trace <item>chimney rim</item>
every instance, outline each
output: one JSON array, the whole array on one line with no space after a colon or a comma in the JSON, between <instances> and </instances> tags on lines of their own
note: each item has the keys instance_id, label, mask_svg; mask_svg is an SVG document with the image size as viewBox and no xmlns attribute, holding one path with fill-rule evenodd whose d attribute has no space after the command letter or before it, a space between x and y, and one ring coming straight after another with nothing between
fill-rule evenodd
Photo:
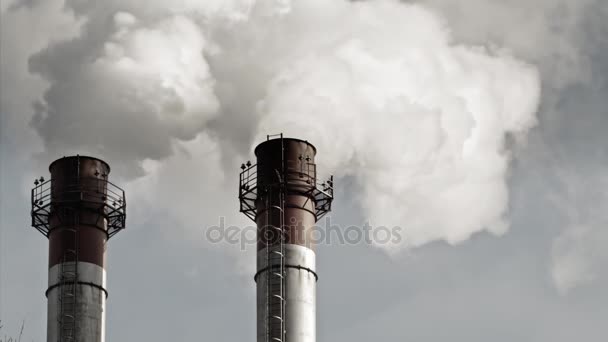
<instances>
[{"instance_id":1,"label":"chimney rim","mask_svg":"<svg viewBox=\"0 0 608 342\"><path fill-rule=\"evenodd\" d=\"M77 155L68 156L64 156L53 161L49 166L49 172L51 172L53 165L62 161L70 159L81 159L79 158L86 159L95 160L100 162L104 164L107 168L108 174L110 173L111 169L109 164L103 160L99 158L85 155L81 155L77 154Z\"/></svg>"},{"instance_id":2,"label":"chimney rim","mask_svg":"<svg viewBox=\"0 0 608 342\"><path fill-rule=\"evenodd\" d=\"M264 145L268 143L283 139L284 141L288 141L304 143L311 147L312 148L315 155L316 155L317 151L316 147L310 142L306 140L295 138L290 138L285 137L281 138L275 138L264 141L260 143L255 147L254 151L255 157L259 156L258 152L262 147Z\"/></svg>"}]
</instances>

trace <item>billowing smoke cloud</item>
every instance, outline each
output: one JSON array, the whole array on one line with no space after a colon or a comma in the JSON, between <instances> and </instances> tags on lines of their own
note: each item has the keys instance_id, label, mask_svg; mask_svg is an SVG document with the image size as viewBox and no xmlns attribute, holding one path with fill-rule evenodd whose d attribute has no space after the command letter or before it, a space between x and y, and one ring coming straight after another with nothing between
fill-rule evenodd
<instances>
[{"instance_id":1,"label":"billowing smoke cloud","mask_svg":"<svg viewBox=\"0 0 608 342\"><path fill-rule=\"evenodd\" d=\"M391 1L356 2L340 1L239 1L206 3L189 1L166 3L133 0L117 2L67 2L69 8L86 21L78 38L54 43L30 59L30 70L51 82L42 102L37 104L33 125L44 140L47 151L65 153L86 151L121 161L125 169L143 171L140 164L148 159L166 161L180 141L191 141L202 134L216 140L226 167L235 167L234 160L245 157L261 136L280 132L312 141L320 149L319 161L323 171L356 178L358 188L342 196L360 197L364 218L374 225L399 225L407 234L402 246L418 246L437 239L457 243L484 229L498 235L508 228L506 213L508 201L507 179L510 159L509 143L522 139L534 124L540 93L539 76L534 68L501 49L456 44L447 25L434 13L420 6ZM226 182L226 191L233 189L233 184Z\"/></svg>"},{"instance_id":2,"label":"billowing smoke cloud","mask_svg":"<svg viewBox=\"0 0 608 342\"><path fill-rule=\"evenodd\" d=\"M132 13L120 11L105 10L94 11L87 16L87 22L79 38L51 45L30 59L30 70L41 75L52 84L44 96L44 102L38 104L32 123L44 140L49 150L66 154L86 150L127 164L121 171L140 172L138 163L145 159L163 159L172 154L172 139L191 140L204 128L207 121L217 113L218 103L213 93L213 80L202 52L209 46L199 26L183 15L167 15L158 19L146 18L142 20Z\"/></svg>"},{"instance_id":3,"label":"billowing smoke cloud","mask_svg":"<svg viewBox=\"0 0 608 342\"><path fill-rule=\"evenodd\" d=\"M520 160L526 177L533 173L541 174L534 182L546 182L547 188L539 193L535 192L531 202L535 202L537 197L550 196L557 213L545 210L537 216L548 218L548 229L561 234L554 240L550 253L552 261L551 276L557 289L564 294L589 282L601 283L608 258L605 249L606 205L608 201L602 190L606 188L604 169L606 164L604 134L600 127L606 126L605 102L607 66L605 57L608 47L605 37L608 31L605 19L608 14L608 2L601 0L565 1L561 0L516 1L482 0L459 1L423 0L424 5L428 5L448 19L458 40L483 44L491 42L507 46L537 65L543 76L543 109L539 117L541 129L535 137L538 151L527 150L526 160ZM555 215L561 216L553 223Z\"/></svg>"},{"instance_id":4,"label":"billowing smoke cloud","mask_svg":"<svg viewBox=\"0 0 608 342\"><path fill-rule=\"evenodd\" d=\"M352 175L359 181L361 202L366 216L373 224L400 226L405 230L406 245L419 245L439 239L454 243L467 239L471 234L483 230L498 234L503 233L509 224L505 221L508 194L505 182L510 158L506 145L508 135L521 137L534 125L540 90L538 75L533 68L511 57L505 52L454 44L446 27L435 15L419 7L387 2L366 2L358 4L337 4L327 17L316 20L284 20L274 32L315 32L302 43L295 39L288 53L296 52L298 57L284 62L269 86L267 95L258 108L263 117L259 125L260 136L269 131L283 131L315 142L321 152L320 164L341 176ZM312 19L317 8L299 3L291 11Z\"/></svg>"}]
</instances>

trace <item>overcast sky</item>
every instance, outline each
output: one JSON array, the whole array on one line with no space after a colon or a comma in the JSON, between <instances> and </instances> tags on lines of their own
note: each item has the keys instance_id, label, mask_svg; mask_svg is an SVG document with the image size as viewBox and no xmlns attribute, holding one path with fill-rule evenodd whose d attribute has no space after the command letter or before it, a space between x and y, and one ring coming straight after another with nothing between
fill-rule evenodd
<instances>
[{"instance_id":1,"label":"overcast sky","mask_svg":"<svg viewBox=\"0 0 608 342\"><path fill-rule=\"evenodd\" d=\"M176 0L68 1L2 1L1 5L0 94L0 313L4 333L16 333L25 320L25 340L45 341L46 321L47 240L30 226L29 195L34 177L48 176L48 163L61 156L79 153L101 157L112 166L111 180L127 190L129 226L108 243L108 341L254 340L255 332L254 246L211 244L204 231L224 217L229 224L244 226L250 223L238 211L237 188L239 164L253 158L252 149L266 134L280 133L309 140L318 147L320 171L336 174L336 197L330 220L341 227L366 223L403 227L404 240L394 245L319 245L318 250L318 340L363 341L375 340L420 341L604 341L608 335L608 231L608 176L603 165L608 165L608 0L331 1Z\"/></svg>"}]
</instances>

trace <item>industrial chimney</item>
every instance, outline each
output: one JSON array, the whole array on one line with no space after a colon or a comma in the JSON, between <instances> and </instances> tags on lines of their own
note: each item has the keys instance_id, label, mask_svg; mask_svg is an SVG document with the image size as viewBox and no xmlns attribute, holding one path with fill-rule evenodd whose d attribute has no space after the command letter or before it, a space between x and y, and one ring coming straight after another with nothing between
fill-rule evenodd
<instances>
[{"instance_id":1,"label":"industrial chimney","mask_svg":"<svg viewBox=\"0 0 608 342\"><path fill-rule=\"evenodd\" d=\"M257 288L257 342L316 342L316 282L318 278L315 265L315 253L313 249L313 229L316 222L324 215L330 211L333 198L333 182L331 178L322 183L318 182L315 160L316 150L312 144L298 139L284 138L282 134L278 136L268 136L266 141L256 147L257 165L243 164L239 189L240 211L256 222L258 229L257 262L257 272L254 277Z\"/></svg>"},{"instance_id":2,"label":"industrial chimney","mask_svg":"<svg viewBox=\"0 0 608 342\"><path fill-rule=\"evenodd\" d=\"M76 155L55 160L50 166L51 180L42 178L35 180L31 195L32 212L32 226L49 238L49 267L47 296L48 304L47 333L47 342L105 342L106 288L105 253L107 240L125 227L126 204L124 191L107 180L110 169L108 164L97 158Z\"/></svg>"}]
</instances>

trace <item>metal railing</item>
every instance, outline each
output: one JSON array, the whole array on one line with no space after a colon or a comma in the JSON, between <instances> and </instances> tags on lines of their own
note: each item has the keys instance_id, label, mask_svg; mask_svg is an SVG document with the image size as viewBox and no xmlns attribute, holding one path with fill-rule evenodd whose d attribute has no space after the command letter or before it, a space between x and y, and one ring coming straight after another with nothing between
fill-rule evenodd
<instances>
[{"instance_id":1,"label":"metal railing","mask_svg":"<svg viewBox=\"0 0 608 342\"><path fill-rule=\"evenodd\" d=\"M330 176L327 180L319 182L316 178L316 170L310 172L302 172L292 168L288 168L285 173L284 178L289 190L291 184L305 182L311 186L301 193L309 196L315 201L315 215L317 221L330 211L334 195L333 182L333 176ZM258 177L257 164L246 163L241 166L242 170L240 174L239 189L240 211L255 222L256 216L256 201L258 197ZM316 168L315 164L309 163L312 169Z\"/></svg>"},{"instance_id":2,"label":"metal railing","mask_svg":"<svg viewBox=\"0 0 608 342\"><path fill-rule=\"evenodd\" d=\"M31 191L31 208L32 226L48 237L51 228L49 220L52 215L56 214L60 207L82 208L82 210L92 210L106 219L108 239L126 227L126 199L124 190L112 183L104 179L92 178L81 178L66 186L59 192L53 189L52 179L45 181L42 177L34 182L35 186Z\"/></svg>"}]
</instances>

